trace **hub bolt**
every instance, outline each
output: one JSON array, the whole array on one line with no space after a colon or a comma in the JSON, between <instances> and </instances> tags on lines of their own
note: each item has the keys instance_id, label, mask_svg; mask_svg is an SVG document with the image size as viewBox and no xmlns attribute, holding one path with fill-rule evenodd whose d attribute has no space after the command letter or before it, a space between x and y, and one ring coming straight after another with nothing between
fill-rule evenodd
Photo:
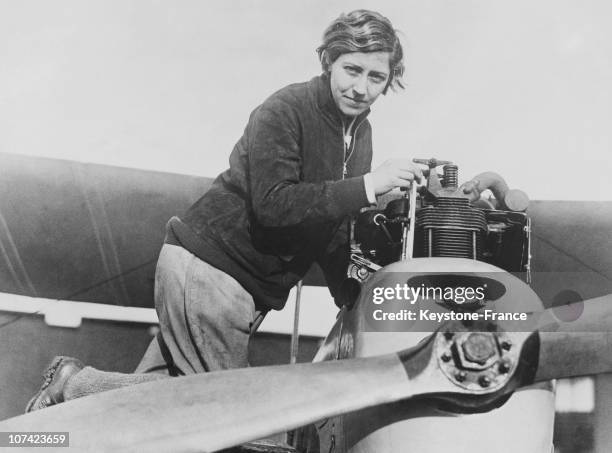
<instances>
[{"instance_id":1,"label":"hub bolt","mask_svg":"<svg viewBox=\"0 0 612 453\"><path fill-rule=\"evenodd\" d=\"M504 361L505 362L501 362L499 366L499 372L502 373L506 373L510 371L510 365L508 362Z\"/></svg>"},{"instance_id":2,"label":"hub bolt","mask_svg":"<svg viewBox=\"0 0 612 453\"><path fill-rule=\"evenodd\" d=\"M484 375L479 378L479 383L481 387L489 387L491 383L491 380L488 376L484 376Z\"/></svg>"}]
</instances>

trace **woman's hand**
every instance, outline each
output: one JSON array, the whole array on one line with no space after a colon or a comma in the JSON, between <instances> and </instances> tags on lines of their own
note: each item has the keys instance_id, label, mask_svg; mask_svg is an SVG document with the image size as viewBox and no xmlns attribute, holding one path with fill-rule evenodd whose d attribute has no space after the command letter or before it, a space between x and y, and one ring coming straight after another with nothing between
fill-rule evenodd
<instances>
[{"instance_id":1,"label":"woman's hand","mask_svg":"<svg viewBox=\"0 0 612 453\"><path fill-rule=\"evenodd\" d=\"M385 162L376 169L370 173L375 193L378 196L386 193L396 188L408 188L414 179L420 182L423 177L421 170L418 166L409 159L390 159Z\"/></svg>"}]
</instances>

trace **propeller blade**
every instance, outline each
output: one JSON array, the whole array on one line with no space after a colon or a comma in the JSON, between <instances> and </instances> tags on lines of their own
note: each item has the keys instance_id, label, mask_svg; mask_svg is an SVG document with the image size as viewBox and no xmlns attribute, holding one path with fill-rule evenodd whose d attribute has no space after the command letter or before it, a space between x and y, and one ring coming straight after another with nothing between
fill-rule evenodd
<instances>
[{"instance_id":1,"label":"propeller blade","mask_svg":"<svg viewBox=\"0 0 612 453\"><path fill-rule=\"evenodd\" d=\"M70 446L97 451L143 451L206 452L215 451L310 423L334 415L410 397L416 394L457 391L449 381L437 371L436 362L431 353L433 347L430 341L403 354L411 362L407 368L397 354L350 360L255 368L215 372L147 383L77 399L1 422L0 431L69 431Z\"/></svg>"},{"instance_id":2,"label":"propeller blade","mask_svg":"<svg viewBox=\"0 0 612 453\"><path fill-rule=\"evenodd\" d=\"M612 372L612 294L571 304L564 306L562 313L572 313L576 314L576 319L563 321L559 308L548 309L540 314L538 321L540 344L538 367L535 377L535 381L543 381L559 378L598 374Z\"/></svg>"}]
</instances>

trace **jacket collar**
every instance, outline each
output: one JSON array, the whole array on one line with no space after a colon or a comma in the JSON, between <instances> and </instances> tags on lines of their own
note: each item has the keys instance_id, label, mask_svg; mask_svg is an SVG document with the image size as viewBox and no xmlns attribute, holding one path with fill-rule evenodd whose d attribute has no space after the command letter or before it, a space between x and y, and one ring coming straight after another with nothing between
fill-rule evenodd
<instances>
[{"instance_id":1,"label":"jacket collar","mask_svg":"<svg viewBox=\"0 0 612 453\"><path fill-rule=\"evenodd\" d=\"M332 123L339 126L343 126L343 116L335 101L331 92L330 81L328 73L324 73L314 78L310 81L314 84L316 101L317 105L322 112L324 116L328 118ZM356 118L355 124L359 124L367 117L370 112L370 107Z\"/></svg>"}]
</instances>

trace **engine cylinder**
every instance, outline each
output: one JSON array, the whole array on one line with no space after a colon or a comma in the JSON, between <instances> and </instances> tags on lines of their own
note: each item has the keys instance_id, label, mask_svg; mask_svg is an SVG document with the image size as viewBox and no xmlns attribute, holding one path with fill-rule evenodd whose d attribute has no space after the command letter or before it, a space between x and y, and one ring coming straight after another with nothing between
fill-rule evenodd
<instances>
[{"instance_id":1,"label":"engine cylinder","mask_svg":"<svg viewBox=\"0 0 612 453\"><path fill-rule=\"evenodd\" d=\"M420 209L416 215L417 249L419 256L430 257L446 257L476 259L482 260L483 254L483 243L487 225L484 212L470 206L469 200L460 198L440 197L435 200L434 204Z\"/></svg>"}]
</instances>

